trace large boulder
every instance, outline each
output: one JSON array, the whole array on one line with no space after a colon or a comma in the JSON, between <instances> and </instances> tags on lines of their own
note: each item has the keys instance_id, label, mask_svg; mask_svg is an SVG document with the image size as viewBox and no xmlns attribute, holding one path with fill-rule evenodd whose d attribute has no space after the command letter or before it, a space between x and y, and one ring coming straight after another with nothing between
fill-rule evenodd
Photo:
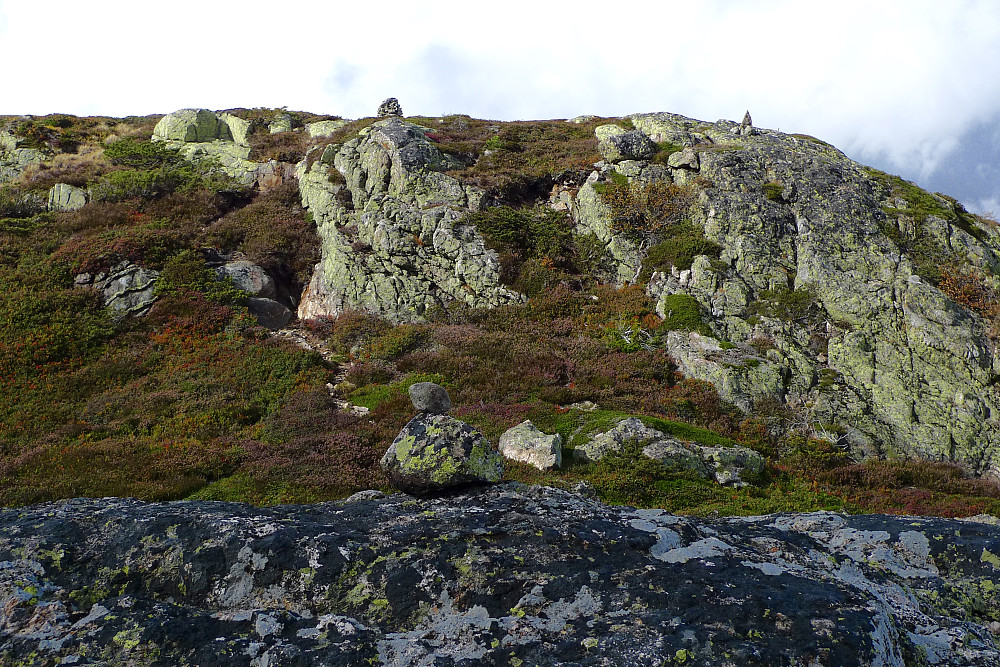
<instances>
[{"instance_id":1,"label":"large boulder","mask_svg":"<svg viewBox=\"0 0 1000 667\"><path fill-rule=\"evenodd\" d=\"M408 422L390 446L381 460L381 465L393 486L406 493L417 495L425 495L474 484L499 482L503 475L503 457L497 453L482 434L470 425L443 414L421 413Z\"/></svg>"},{"instance_id":2,"label":"large boulder","mask_svg":"<svg viewBox=\"0 0 1000 667\"><path fill-rule=\"evenodd\" d=\"M182 142L208 142L217 140L228 141L233 141L233 137L227 124L223 122L217 114L207 109L181 109L163 117L154 128L152 138L155 141Z\"/></svg>"},{"instance_id":3,"label":"large boulder","mask_svg":"<svg viewBox=\"0 0 1000 667\"><path fill-rule=\"evenodd\" d=\"M74 211L83 207L87 202L87 190L65 183L58 183L51 187L48 194L48 202L47 206L50 211Z\"/></svg>"},{"instance_id":4,"label":"large boulder","mask_svg":"<svg viewBox=\"0 0 1000 667\"><path fill-rule=\"evenodd\" d=\"M234 115L225 113L218 114L207 109L183 109L164 116L154 128L152 139L156 141L192 143L196 142L200 143L216 141L224 141L233 142L241 146L248 146L247 137L249 130L248 122Z\"/></svg>"},{"instance_id":5,"label":"large boulder","mask_svg":"<svg viewBox=\"0 0 1000 667\"><path fill-rule=\"evenodd\" d=\"M626 130L616 125L603 125L595 129L595 134L599 141L598 148L605 160L615 163L625 160L647 160L653 157L657 151L657 146L649 137L639 130Z\"/></svg>"},{"instance_id":6,"label":"large boulder","mask_svg":"<svg viewBox=\"0 0 1000 667\"><path fill-rule=\"evenodd\" d=\"M285 326L293 317L294 313L287 307L281 303L273 299L268 298L250 297L247 301L247 307L249 311L257 320L259 325L272 330L278 330Z\"/></svg>"},{"instance_id":7,"label":"large boulder","mask_svg":"<svg viewBox=\"0 0 1000 667\"><path fill-rule=\"evenodd\" d=\"M639 419L635 417L630 417L619 422L610 430L593 436L585 443L577 447L574 451L576 458L587 461L598 461L611 452L620 452L629 444L641 446L663 438L663 433L647 426Z\"/></svg>"},{"instance_id":8,"label":"large boulder","mask_svg":"<svg viewBox=\"0 0 1000 667\"><path fill-rule=\"evenodd\" d=\"M506 458L516 461L527 463L543 471L561 467L562 461L562 437L559 433L549 435L542 432L529 419L509 429L500 437L498 445L499 450Z\"/></svg>"}]
</instances>

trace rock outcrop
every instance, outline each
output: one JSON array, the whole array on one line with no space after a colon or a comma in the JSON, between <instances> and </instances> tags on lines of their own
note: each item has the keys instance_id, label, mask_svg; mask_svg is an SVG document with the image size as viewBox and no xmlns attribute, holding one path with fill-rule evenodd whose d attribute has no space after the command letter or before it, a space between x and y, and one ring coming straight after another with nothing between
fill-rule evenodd
<instances>
[{"instance_id":1,"label":"rock outcrop","mask_svg":"<svg viewBox=\"0 0 1000 667\"><path fill-rule=\"evenodd\" d=\"M108 270L95 274L83 273L75 275L74 284L80 287L92 287L100 292L105 305L120 314L137 316L147 313L156 300L155 287L160 272L125 261Z\"/></svg>"},{"instance_id":2,"label":"rock outcrop","mask_svg":"<svg viewBox=\"0 0 1000 667\"><path fill-rule=\"evenodd\" d=\"M64 183L59 183L51 187L48 194L47 208L51 211L74 211L83 207L87 202L87 190Z\"/></svg>"},{"instance_id":3,"label":"rock outcrop","mask_svg":"<svg viewBox=\"0 0 1000 667\"><path fill-rule=\"evenodd\" d=\"M472 226L461 224L462 215L478 206L483 193L442 172L462 166L454 157L440 151L426 136L426 129L396 118L386 118L370 125L344 144L328 146L317 161L304 161L298 168L303 205L313 214L322 242L322 258L301 300L298 315L304 319L355 309L381 314L394 322L420 320L429 308L456 301L475 306L495 306L519 300L521 296L499 284L499 259Z\"/></svg>"},{"instance_id":4,"label":"rock outcrop","mask_svg":"<svg viewBox=\"0 0 1000 667\"><path fill-rule=\"evenodd\" d=\"M248 140L249 122L231 114L213 112L207 109L183 109L164 116L155 126L151 140L164 143L171 148L177 149L184 158L196 163L210 163L243 185L256 185L262 189L268 189L292 178L294 173L291 165L274 160L259 162L250 159L251 149Z\"/></svg>"},{"instance_id":5,"label":"rock outcrop","mask_svg":"<svg viewBox=\"0 0 1000 667\"><path fill-rule=\"evenodd\" d=\"M924 193L917 197L816 139L754 128L748 115L742 125L727 120L709 124L669 113L630 115L631 125L655 143L681 147L669 156L666 165L643 159L600 165L580 190L573 207L578 233L595 235L606 247L613 277L621 283L638 281L647 247L613 228L614 213L597 190L615 174L627 177L637 187L657 181L689 188L697 195L686 215L721 250L718 257L695 256L690 268L653 276L648 285L654 298L686 293L699 301L716 339L671 332L666 345L685 374L712 382L725 399L749 411L760 398L777 399L800 410L810 424L825 424L859 455L895 455L961 461L978 472L1000 471L1000 402L994 389L1000 365L983 320L950 299L920 274L920 262L956 263L991 271L1000 266L1000 237L949 200ZM628 133L621 127L596 134L601 147Z\"/></svg>"},{"instance_id":6,"label":"rock outcrop","mask_svg":"<svg viewBox=\"0 0 1000 667\"><path fill-rule=\"evenodd\" d=\"M1000 604L994 583L1000 562L1000 527L981 521L820 513L740 518L698 519L604 505L561 490L506 484L447 498L421 499L366 491L344 502L258 508L243 504L187 501L153 505L130 499L78 499L0 512L0 662L27 667L56 664L287 665L646 665L912 665L993 666L999 663Z\"/></svg>"},{"instance_id":7,"label":"rock outcrop","mask_svg":"<svg viewBox=\"0 0 1000 667\"><path fill-rule=\"evenodd\" d=\"M17 138L9 133L0 131L0 185L18 180L27 168L33 165L41 164L46 158L46 154L41 150L33 148L19 147Z\"/></svg>"},{"instance_id":8,"label":"rock outcrop","mask_svg":"<svg viewBox=\"0 0 1000 667\"><path fill-rule=\"evenodd\" d=\"M620 452L631 446L640 448L643 455L672 467L693 472L704 478L713 479L720 484L740 487L758 482L765 472L765 460L758 452L740 446L722 447L705 446L680 440L648 426L636 417L630 417L619 422L608 431L595 434L574 450L575 457L585 461L599 461L609 454Z\"/></svg>"}]
</instances>

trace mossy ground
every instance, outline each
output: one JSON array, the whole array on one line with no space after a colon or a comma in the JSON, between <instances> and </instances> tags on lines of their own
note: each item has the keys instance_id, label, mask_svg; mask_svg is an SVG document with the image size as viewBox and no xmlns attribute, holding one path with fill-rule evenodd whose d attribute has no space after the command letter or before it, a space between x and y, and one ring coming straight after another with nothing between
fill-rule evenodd
<instances>
[{"instance_id":1,"label":"mossy ground","mask_svg":"<svg viewBox=\"0 0 1000 667\"><path fill-rule=\"evenodd\" d=\"M374 316L352 313L307 324L341 363L350 364L345 399L372 409L365 418L337 411L326 387L338 369L318 356L271 337L250 320L237 290L211 279L199 252L206 247L240 251L302 286L317 255L318 239L291 186L262 194L240 188L209 170L195 170L146 140L159 117L118 120L52 116L14 127L24 143L57 152L56 158L0 189L0 454L0 505L19 505L78 495L241 500L259 504L324 501L367 488L389 488L377 461L413 411L405 391L409 383L431 379L448 387L455 407L452 414L480 428L493 442L505 429L529 418L544 431L561 433L570 449L627 415L639 415L655 428L704 445L744 444L769 458L768 482L736 491L687 476L629 451L594 464L568 460L564 469L547 474L510 462L507 478L566 487L587 480L606 501L661 507L677 512L741 514L823 508L949 515L1000 513L1000 492L994 483L967 479L956 466L914 461L855 463L832 445L797 434L780 410L747 418L721 401L711 385L682 378L657 341L668 329L701 330L703 313L681 298L661 321L640 284L617 290L588 280L594 244L568 235L563 220L533 206L560 174L584 173L598 158L592 123L539 122L501 123L458 116L420 120L443 150L478 158L453 175L486 188L510 206L475 222L513 257L511 282L533 295L529 303L482 312L457 306L435 312L427 323L394 327ZM164 271L159 303L144 319L118 319L102 308L95 294L72 286L75 272L103 270L125 259ZM714 249L673 215L687 194L673 191L638 221L672 237L673 247L650 253L647 269L687 265L694 254L713 254ZM75 213L46 213L44 193L56 181L96 187L105 194ZM761 313L793 319L810 314L809 293L764 294ZM947 215L959 226L965 216L954 205L906 192L909 214ZM331 141L344 141L374 119L350 122ZM979 297L956 279L955 299ZM257 151L303 149L260 141ZM585 400L600 406L591 413L571 406Z\"/></svg>"}]
</instances>

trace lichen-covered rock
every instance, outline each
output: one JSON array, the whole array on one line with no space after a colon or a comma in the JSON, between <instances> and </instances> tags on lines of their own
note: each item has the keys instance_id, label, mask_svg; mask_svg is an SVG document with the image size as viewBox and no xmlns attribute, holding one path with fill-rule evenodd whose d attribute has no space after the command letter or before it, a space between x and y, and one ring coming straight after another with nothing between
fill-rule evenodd
<instances>
[{"instance_id":1,"label":"lichen-covered rock","mask_svg":"<svg viewBox=\"0 0 1000 667\"><path fill-rule=\"evenodd\" d=\"M276 134L284 132L289 132L293 131L293 119L291 115L287 113L278 113L269 124L268 127L269 134Z\"/></svg>"},{"instance_id":2,"label":"lichen-covered rock","mask_svg":"<svg viewBox=\"0 0 1000 667\"><path fill-rule=\"evenodd\" d=\"M87 190L64 183L58 183L49 189L47 208L51 211L74 211L83 207L87 202Z\"/></svg>"},{"instance_id":3,"label":"lichen-covered rock","mask_svg":"<svg viewBox=\"0 0 1000 667\"><path fill-rule=\"evenodd\" d=\"M791 372L789 368L778 365L750 350L732 347L724 349L716 339L693 332L670 331L664 338L664 347L676 362L678 369L687 377L706 381L713 384L722 399L735 405L747 412L752 411L755 401L764 398L783 399L785 390L785 378Z\"/></svg>"},{"instance_id":4,"label":"lichen-covered rock","mask_svg":"<svg viewBox=\"0 0 1000 667\"><path fill-rule=\"evenodd\" d=\"M123 315L145 315L156 301L155 289L159 271L147 269L127 261L119 264L105 272L101 272L95 275L85 273L76 275L74 282L79 287L92 287L101 293L104 305Z\"/></svg>"},{"instance_id":5,"label":"lichen-covered rock","mask_svg":"<svg viewBox=\"0 0 1000 667\"><path fill-rule=\"evenodd\" d=\"M194 163L208 162L233 179L246 186L257 185L262 191L271 188L294 177L291 166L272 160L261 163L250 159L251 150L248 139L251 123L234 115L226 113L216 113L206 109L182 109L163 117L154 128L151 140L161 142L178 151L181 156Z\"/></svg>"},{"instance_id":6,"label":"lichen-covered rock","mask_svg":"<svg viewBox=\"0 0 1000 667\"><path fill-rule=\"evenodd\" d=\"M347 120L340 119L336 120L317 121L306 125L306 132L311 138L326 137L330 136L345 126L348 122Z\"/></svg>"},{"instance_id":7,"label":"lichen-covered rock","mask_svg":"<svg viewBox=\"0 0 1000 667\"><path fill-rule=\"evenodd\" d=\"M588 461L596 461L601 459L610 452L621 452L627 443L632 443L641 447L649 443L664 438L664 433L646 426L639 418L631 417L621 421L608 431L591 437L587 442L575 448L574 453L577 458Z\"/></svg>"},{"instance_id":8,"label":"lichen-covered rock","mask_svg":"<svg viewBox=\"0 0 1000 667\"><path fill-rule=\"evenodd\" d=\"M759 482L764 474L766 463L763 457L759 453L744 447L709 447L699 446L699 456L710 468L715 479L719 484L740 487L745 486Z\"/></svg>"},{"instance_id":9,"label":"lichen-covered rock","mask_svg":"<svg viewBox=\"0 0 1000 667\"><path fill-rule=\"evenodd\" d=\"M152 137L154 141L177 142L189 142L236 141L228 123L219 115L209 109L181 109L163 117L154 128ZM227 118L234 118L226 114Z\"/></svg>"},{"instance_id":10,"label":"lichen-covered rock","mask_svg":"<svg viewBox=\"0 0 1000 667\"><path fill-rule=\"evenodd\" d=\"M377 313L395 322L421 320L429 308L456 301L479 307L495 306L520 300L522 296L500 285L498 253L486 248L481 236L470 225L458 224L465 213L477 205L483 194L442 172L462 165L454 158L442 152L425 136L425 129L396 118L385 118L360 131L358 136L343 144L328 147L314 164L300 163L299 182L303 203L314 216L322 243L322 257L299 304L299 318L306 319L354 309Z\"/></svg>"},{"instance_id":11,"label":"lichen-covered rock","mask_svg":"<svg viewBox=\"0 0 1000 667\"><path fill-rule=\"evenodd\" d=\"M730 121L707 123L669 113L630 115L633 126L656 142L670 142L687 148L671 155L662 181L693 188L698 198L689 211L693 223L722 250L718 258L695 257L690 268L665 277L651 294L662 300L678 292L697 298L717 339L736 345L736 352L721 353L680 333L668 336L668 346L684 374L713 382L725 399L749 411L759 398L774 398L796 407L810 423L832 424L856 455L895 455L960 461L979 473L1000 472L1000 403L994 388L1000 365L983 319L952 301L928 280L917 276L923 244L949 261L989 272L1000 266L1000 238L947 199L924 193L921 205L909 203L894 190L889 179L857 164L832 147L812 138L784 134ZM611 212L592 186L607 176L605 169L580 189L573 210L579 233L593 234L605 245L619 284L638 279L645 248L613 231ZM653 175L623 161L613 168L646 183Z\"/></svg>"},{"instance_id":12,"label":"lichen-covered rock","mask_svg":"<svg viewBox=\"0 0 1000 667\"><path fill-rule=\"evenodd\" d=\"M704 519L606 505L557 489L506 484L433 500L367 493L343 502L257 508L245 504L189 501L151 505L130 499L79 499L0 511L0 663L32 667L55 664L289 665L593 665L854 665L864 667L918 664L993 667L999 663L1000 600L994 583L1000 558L1000 527L985 522L912 517L846 516L831 513Z\"/></svg>"},{"instance_id":13,"label":"lichen-covered rock","mask_svg":"<svg viewBox=\"0 0 1000 667\"><path fill-rule=\"evenodd\" d=\"M506 458L516 461L527 463L543 471L561 467L562 461L562 436L558 433L549 435L542 432L529 419L505 431L499 438L498 449Z\"/></svg>"},{"instance_id":14,"label":"lichen-covered rock","mask_svg":"<svg viewBox=\"0 0 1000 667\"><path fill-rule=\"evenodd\" d=\"M17 148L17 137L5 132L0 132L0 184L17 181L28 167L43 163L47 155L41 150L33 148Z\"/></svg>"},{"instance_id":15,"label":"lichen-covered rock","mask_svg":"<svg viewBox=\"0 0 1000 667\"><path fill-rule=\"evenodd\" d=\"M381 460L381 465L393 485L404 492L416 495L423 495L474 484L500 482L503 474L503 457L497 453L481 433L469 425L449 416L440 414L421 413L408 422L390 446Z\"/></svg>"},{"instance_id":16,"label":"lichen-covered rock","mask_svg":"<svg viewBox=\"0 0 1000 667\"><path fill-rule=\"evenodd\" d=\"M603 158L609 162L615 163L625 160L647 160L653 157L657 151L657 147L649 137L639 130L627 131L623 130L619 132L609 128L622 129L612 125L610 126L600 126L594 130L599 140L598 148Z\"/></svg>"},{"instance_id":17,"label":"lichen-covered rock","mask_svg":"<svg viewBox=\"0 0 1000 667\"><path fill-rule=\"evenodd\" d=\"M410 385L408 394L414 407L417 411L432 414L446 414L451 408L451 401L446 389L438 384L430 382L421 382Z\"/></svg>"},{"instance_id":18,"label":"lichen-covered rock","mask_svg":"<svg viewBox=\"0 0 1000 667\"><path fill-rule=\"evenodd\" d=\"M693 472L703 478L707 479L713 477L713 473L700 454L700 448L690 443L683 442L675 438L660 434L656 440L643 447L642 452L644 456L658 461L671 468Z\"/></svg>"}]
</instances>

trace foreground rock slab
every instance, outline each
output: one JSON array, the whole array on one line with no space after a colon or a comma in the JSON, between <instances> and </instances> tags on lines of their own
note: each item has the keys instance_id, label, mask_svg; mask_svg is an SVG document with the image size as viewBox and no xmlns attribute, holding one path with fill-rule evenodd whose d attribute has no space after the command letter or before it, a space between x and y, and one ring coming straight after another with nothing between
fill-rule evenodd
<instances>
[{"instance_id":1,"label":"foreground rock slab","mask_svg":"<svg viewBox=\"0 0 1000 667\"><path fill-rule=\"evenodd\" d=\"M367 491L346 502L264 508L235 503L187 502L152 504L129 499L78 499L0 512L0 664L327 665L689 665L910 665L1000 665L995 632L1000 631L996 580L1000 566L1000 527L973 521L819 513L705 520L671 516L659 511L612 507L558 490L507 483L448 498L422 500Z\"/></svg>"}]
</instances>

